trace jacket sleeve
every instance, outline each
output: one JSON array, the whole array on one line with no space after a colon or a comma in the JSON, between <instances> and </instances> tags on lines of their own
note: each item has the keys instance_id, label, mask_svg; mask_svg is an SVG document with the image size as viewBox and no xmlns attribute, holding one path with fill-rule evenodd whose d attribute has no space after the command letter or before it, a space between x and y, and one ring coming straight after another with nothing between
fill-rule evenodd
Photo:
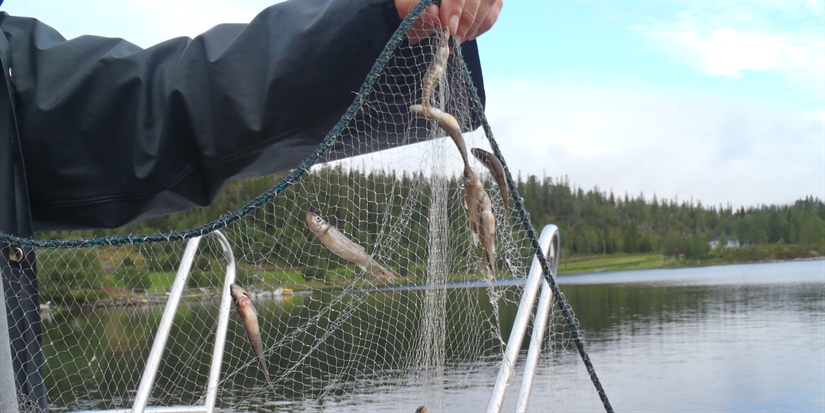
<instances>
[{"instance_id":1,"label":"jacket sleeve","mask_svg":"<svg viewBox=\"0 0 825 413\"><path fill-rule=\"evenodd\" d=\"M269 7L248 24L220 25L193 39L179 37L144 50L121 39L84 36L67 41L54 30L36 20L0 14L0 23L12 50L13 83L32 214L36 231L112 227L210 203L227 179L271 173L296 167L321 141L353 101L366 76L400 22L392 0L322 0L316 1L290 1ZM478 88L483 95L476 44L468 41L462 48ZM354 153L397 145L390 139L382 145L353 149Z\"/></svg>"}]
</instances>

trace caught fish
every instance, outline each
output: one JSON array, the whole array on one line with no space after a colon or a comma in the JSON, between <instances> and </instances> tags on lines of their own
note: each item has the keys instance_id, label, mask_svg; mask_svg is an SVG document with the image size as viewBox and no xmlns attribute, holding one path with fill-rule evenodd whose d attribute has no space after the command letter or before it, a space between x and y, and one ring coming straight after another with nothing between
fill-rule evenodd
<instances>
[{"instance_id":1,"label":"caught fish","mask_svg":"<svg viewBox=\"0 0 825 413\"><path fill-rule=\"evenodd\" d=\"M433 60L424 76L422 83L422 105L427 108L431 107L429 101L436 84L440 81L446 71L447 63L450 54L448 45L449 33L449 29L445 27L439 35L437 42L436 49L434 53Z\"/></svg>"},{"instance_id":2,"label":"caught fish","mask_svg":"<svg viewBox=\"0 0 825 413\"><path fill-rule=\"evenodd\" d=\"M245 333L260 367L264 373L267 382L274 392L274 386L269 375L266 361L264 357L259 325L257 319L257 314L248 293L238 285L234 283L230 285L230 292L244 327Z\"/></svg>"},{"instance_id":3,"label":"caught fish","mask_svg":"<svg viewBox=\"0 0 825 413\"><path fill-rule=\"evenodd\" d=\"M470 166L466 145L458 121L450 114L442 110L431 106L429 100L435 85L445 73L449 54L449 48L447 44L449 33L446 27L440 35L434 55L433 61L423 79L421 104L410 105L410 111L414 114L434 121L449 135L456 145L464 163L463 181L465 192L464 204L468 214L471 230L475 241L481 244L491 277L495 274L495 238L496 224L492 209L491 201L476 173ZM480 160L496 175L495 166ZM503 168L498 160L492 157L498 164L500 174L503 178ZM505 197L505 215L507 210ZM329 247L327 241L322 240Z\"/></svg>"},{"instance_id":4,"label":"caught fish","mask_svg":"<svg viewBox=\"0 0 825 413\"><path fill-rule=\"evenodd\" d=\"M426 107L422 105L415 104L410 106L411 112L419 116L435 121L452 139L458 148L466 169L469 166L469 159L465 143L458 121L451 115L437 108L430 107Z\"/></svg>"},{"instance_id":5,"label":"caught fish","mask_svg":"<svg viewBox=\"0 0 825 413\"><path fill-rule=\"evenodd\" d=\"M464 163L463 180L465 192L465 198L464 202L468 215L472 232L475 240L481 244L491 275L495 274L495 234L496 226L495 219L492 213L492 205L490 199L477 175L470 166L466 146L457 121L452 115L436 108L428 108L421 105L411 105L410 110L415 114L435 121L452 139L458 148Z\"/></svg>"},{"instance_id":6,"label":"caught fish","mask_svg":"<svg viewBox=\"0 0 825 413\"><path fill-rule=\"evenodd\" d=\"M482 183L475 172L468 166L464 168L463 181L465 192L465 197L464 201L468 214L471 230L476 241L481 245L490 275L492 276L496 274L495 257L495 239L496 225L495 218L492 212L491 200L486 192Z\"/></svg>"},{"instance_id":7,"label":"caught fish","mask_svg":"<svg viewBox=\"0 0 825 413\"><path fill-rule=\"evenodd\" d=\"M509 194L505 174L502 163L496 158L494 154L480 148L472 148L471 152L476 159L477 159L489 170L496 181L501 193L504 210L505 222L508 218L509 206Z\"/></svg>"},{"instance_id":8,"label":"caught fish","mask_svg":"<svg viewBox=\"0 0 825 413\"><path fill-rule=\"evenodd\" d=\"M310 229L321 241L328 249L338 256L358 266L363 270L369 272L375 276L385 280L392 280L396 275L383 267L370 256L363 247L351 241L334 227L330 225L321 217L315 213L309 212L306 216L307 223Z\"/></svg>"}]
</instances>

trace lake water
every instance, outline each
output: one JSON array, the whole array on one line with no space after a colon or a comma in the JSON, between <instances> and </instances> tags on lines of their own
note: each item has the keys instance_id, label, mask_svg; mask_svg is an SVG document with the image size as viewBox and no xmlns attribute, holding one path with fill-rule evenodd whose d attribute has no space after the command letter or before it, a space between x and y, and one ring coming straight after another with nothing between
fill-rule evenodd
<instances>
[{"instance_id":1,"label":"lake water","mask_svg":"<svg viewBox=\"0 0 825 413\"><path fill-rule=\"evenodd\" d=\"M587 332L589 353L614 407L617 411L816 412L825 412L825 261L736 265L672 270L656 270L561 277L560 283Z\"/></svg>"},{"instance_id":2,"label":"lake water","mask_svg":"<svg viewBox=\"0 0 825 413\"><path fill-rule=\"evenodd\" d=\"M825 261L802 261L666 270L655 270L559 276L558 281L582 328L591 360L615 411L643 412L681 411L700 412L825 412ZM245 393L236 389L261 384L259 379L236 382L234 391L221 395L220 404L244 411L395 411L412 413L419 404L426 404L434 411L484 411L500 360L494 356L498 343L489 344L491 356L465 360L462 334L448 323L446 361L440 374L445 390L422 393L421 377L411 377L404 366L392 366L393 354L372 354L369 347L352 358L345 353L363 333L329 339L323 351L341 363L321 369L310 368L278 389L283 398L274 402L271 394L258 390ZM140 320L157 320L160 308L136 316L133 310L110 310L98 320L73 318L45 324L44 346L53 383L47 383L55 411L113 407L111 396L95 400L101 381L87 377L80 386L60 374L60 369L87 370L100 356L64 355L56 348L66 345L68 329L91 330L85 336L98 335L105 346L121 335L113 325L128 325L130 338L138 330L145 349L151 341L151 329L133 326ZM558 345L549 345L538 369L529 411L604 411L569 340ZM269 330L290 331L295 327L288 325L291 314L313 314L341 303L341 293L329 292L282 303L260 303L258 313ZM401 307L420 302L424 290L413 288L368 292L350 318L375 321ZM446 299L458 312L493 312L489 302L477 304L466 296L486 297L483 289L465 285L450 289ZM413 338L396 326L385 326L375 337L362 337L365 342L381 341L381 347L400 354L411 351ZM306 351L307 340L297 336L283 348L273 350L270 371L289 367L276 361ZM184 387L191 388L205 373L188 369L189 362L182 360L164 367L161 376L188 375ZM228 346L227 371L237 372L245 362L254 379L256 366L249 364L248 348ZM190 305L182 317L193 317L208 325L215 304ZM372 377L349 374L371 363L384 363L383 372L397 367L400 373ZM502 330L509 331L515 312L515 304L499 307ZM138 376L143 364L120 354L112 359ZM208 326L202 331L174 331L170 342L177 342L176 336L209 336ZM136 380L120 382L124 389L112 391L127 401ZM235 326L229 330L228 341L243 342L242 332ZM507 397L504 411L512 411L515 397ZM168 382L160 384L168 393L175 391ZM185 353L184 349L172 347L171 352ZM313 397L295 396L304 390ZM562 330L555 337L569 337Z\"/></svg>"}]
</instances>

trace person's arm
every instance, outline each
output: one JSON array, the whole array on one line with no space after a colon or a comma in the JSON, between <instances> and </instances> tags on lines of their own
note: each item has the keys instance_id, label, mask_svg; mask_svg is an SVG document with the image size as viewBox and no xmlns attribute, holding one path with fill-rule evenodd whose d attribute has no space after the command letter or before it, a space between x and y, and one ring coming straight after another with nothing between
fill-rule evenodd
<instances>
[{"instance_id":1,"label":"person's arm","mask_svg":"<svg viewBox=\"0 0 825 413\"><path fill-rule=\"evenodd\" d=\"M268 8L247 25L220 25L193 39L176 38L144 50L120 39L85 36L67 41L49 27L33 19L0 15L0 25L11 46L17 111L35 230L110 227L210 203L227 179L293 169L318 144L351 103L362 82L400 21L393 0L326 1L288 1ZM472 71L481 74L475 45L464 46Z\"/></svg>"}]
</instances>

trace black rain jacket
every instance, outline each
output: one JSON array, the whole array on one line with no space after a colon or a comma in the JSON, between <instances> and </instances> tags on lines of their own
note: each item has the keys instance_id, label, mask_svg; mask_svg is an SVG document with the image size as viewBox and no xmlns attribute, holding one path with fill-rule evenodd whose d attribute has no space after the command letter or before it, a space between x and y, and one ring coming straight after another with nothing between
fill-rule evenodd
<instances>
[{"instance_id":1,"label":"black rain jacket","mask_svg":"<svg viewBox=\"0 0 825 413\"><path fill-rule=\"evenodd\" d=\"M209 204L227 179L266 174L294 168L316 147L351 104L364 79L400 22L392 0L318 0L280 3L264 10L249 24L222 24L195 38L175 38L144 50L122 39L84 36L68 41L51 28L34 19L0 14L0 25L9 45L14 105L34 230L109 228L160 215ZM475 42L466 42L462 50L482 94L480 67ZM394 146L391 138L369 150ZM368 150L356 147L350 155Z\"/></svg>"}]
</instances>

